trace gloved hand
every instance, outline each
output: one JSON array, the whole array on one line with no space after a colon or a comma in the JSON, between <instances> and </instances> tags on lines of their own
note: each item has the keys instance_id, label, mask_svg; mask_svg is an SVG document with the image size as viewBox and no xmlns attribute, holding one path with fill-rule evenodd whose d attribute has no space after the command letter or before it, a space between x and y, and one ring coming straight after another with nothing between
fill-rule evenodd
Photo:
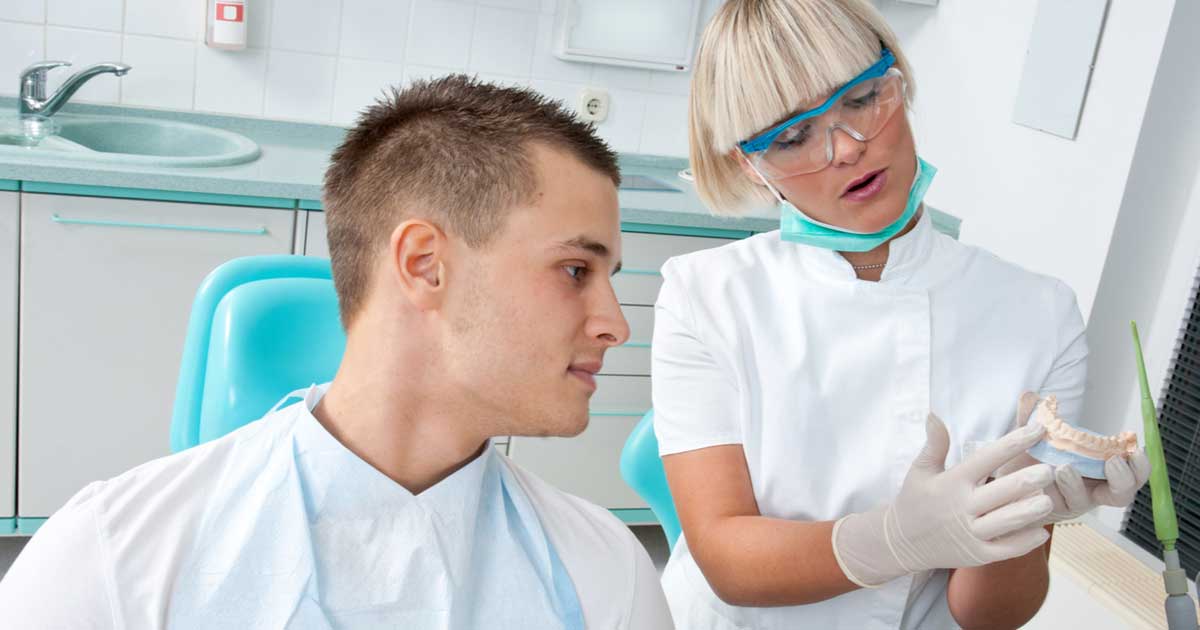
<instances>
[{"instance_id":1,"label":"gloved hand","mask_svg":"<svg viewBox=\"0 0 1200 630\"><path fill-rule=\"evenodd\" d=\"M1052 468L1045 464L1027 467L989 483L983 483L997 467L1019 455L1043 437L1044 429L1039 423L1016 430L975 451L949 470L944 469L950 437L943 423L931 414L927 421L927 439L924 449L915 459L893 504L881 509L848 515L834 525L832 546L840 567L850 580L863 587L877 586L903 575L931 569L977 566L1024 555L1043 544L1050 535L1039 525L1052 510L1052 502L1041 490L1053 482Z\"/></svg>"},{"instance_id":2,"label":"gloved hand","mask_svg":"<svg viewBox=\"0 0 1200 630\"><path fill-rule=\"evenodd\" d=\"M1134 499L1137 492L1150 476L1150 464L1143 450L1139 450L1128 459L1118 456L1105 461L1106 480L1085 479L1070 465L1060 465L1054 469L1054 483L1044 491L1053 501L1053 508L1042 524L1048 524L1076 518L1100 505L1127 507ZM1040 399L1034 392L1025 392L1019 399L1014 427L1019 428L1025 425ZM1033 465L1043 465L1027 453L1022 452L999 468L994 475L997 479Z\"/></svg>"}]
</instances>

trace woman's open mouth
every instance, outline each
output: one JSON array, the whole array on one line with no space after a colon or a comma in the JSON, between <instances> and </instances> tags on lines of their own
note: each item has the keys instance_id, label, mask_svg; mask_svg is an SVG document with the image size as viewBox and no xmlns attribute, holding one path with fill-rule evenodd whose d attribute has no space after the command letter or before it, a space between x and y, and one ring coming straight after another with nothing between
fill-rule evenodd
<instances>
[{"instance_id":1,"label":"woman's open mouth","mask_svg":"<svg viewBox=\"0 0 1200 630\"><path fill-rule=\"evenodd\" d=\"M887 182L887 168L869 173L855 181L849 186L843 194L841 198L852 201L864 201L873 197L883 189Z\"/></svg>"}]
</instances>

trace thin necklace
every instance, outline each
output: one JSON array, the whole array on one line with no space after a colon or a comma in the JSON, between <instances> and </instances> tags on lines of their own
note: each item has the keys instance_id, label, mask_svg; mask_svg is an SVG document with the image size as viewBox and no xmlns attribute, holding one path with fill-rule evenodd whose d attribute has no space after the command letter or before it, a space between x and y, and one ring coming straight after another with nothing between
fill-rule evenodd
<instances>
[{"instance_id":1,"label":"thin necklace","mask_svg":"<svg viewBox=\"0 0 1200 630\"><path fill-rule=\"evenodd\" d=\"M884 263L873 264L867 265L852 265L852 268L857 271L859 270L863 270L880 269L886 267L886 262Z\"/></svg>"}]
</instances>

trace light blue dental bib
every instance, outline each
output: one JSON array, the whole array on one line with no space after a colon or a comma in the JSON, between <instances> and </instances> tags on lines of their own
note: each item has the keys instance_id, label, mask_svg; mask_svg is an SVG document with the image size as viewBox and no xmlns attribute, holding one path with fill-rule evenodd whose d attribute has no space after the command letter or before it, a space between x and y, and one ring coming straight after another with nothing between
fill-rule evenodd
<instances>
[{"instance_id":1,"label":"light blue dental bib","mask_svg":"<svg viewBox=\"0 0 1200 630\"><path fill-rule=\"evenodd\" d=\"M353 629L410 628L448 630L475 628L585 628L576 590L517 478L489 443L478 457L422 494L413 495L345 448L309 413L323 392L314 387L303 394L304 400L239 430L240 438L213 489L199 529L172 590L167 627L174 629L226 628Z\"/></svg>"}]
</instances>

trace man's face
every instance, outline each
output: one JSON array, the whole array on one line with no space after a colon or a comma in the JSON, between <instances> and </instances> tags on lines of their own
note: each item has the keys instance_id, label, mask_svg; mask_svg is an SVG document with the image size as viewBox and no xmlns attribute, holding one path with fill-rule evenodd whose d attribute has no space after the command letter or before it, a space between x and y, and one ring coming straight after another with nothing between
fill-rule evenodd
<instances>
[{"instance_id":1,"label":"man's face","mask_svg":"<svg viewBox=\"0 0 1200 630\"><path fill-rule=\"evenodd\" d=\"M630 333L611 286L611 276L619 267L621 249L617 190L610 179L564 152L535 144L530 150L539 178L539 191L531 203L510 210L500 231L483 247L471 248L456 239L448 272L446 315L450 324L443 340L451 380L465 411L495 435L577 436L588 424L588 405L606 349L626 342Z\"/></svg>"}]
</instances>

